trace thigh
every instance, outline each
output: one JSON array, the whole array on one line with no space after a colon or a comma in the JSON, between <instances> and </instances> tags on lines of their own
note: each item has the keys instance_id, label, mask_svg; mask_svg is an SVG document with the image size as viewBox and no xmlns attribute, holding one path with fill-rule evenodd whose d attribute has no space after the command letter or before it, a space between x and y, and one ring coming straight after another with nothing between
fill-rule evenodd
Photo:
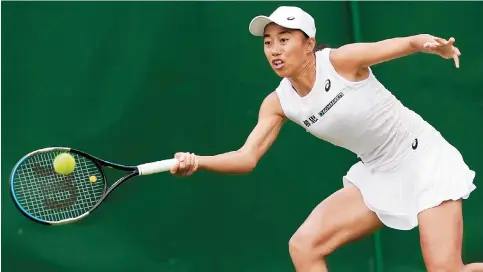
<instances>
[{"instance_id":1,"label":"thigh","mask_svg":"<svg viewBox=\"0 0 483 272\"><path fill-rule=\"evenodd\" d=\"M374 232L383 226L381 222L375 213L368 209L364 202L359 189L352 185L349 185L331 195L319 204L315 208L293 236L297 239L303 239L310 242L315 252L319 255L326 256L339 247L349 242L357 240Z\"/></svg>"},{"instance_id":2,"label":"thigh","mask_svg":"<svg viewBox=\"0 0 483 272\"><path fill-rule=\"evenodd\" d=\"M463 231L462 205L461 200L457 201L447 201L436 207L421 212L418 216L419 224L420 240L424 261L428 271L437 271L444 269L443 271L459 271L463 265L461 258Z\"/></svg>"}]
</instances>

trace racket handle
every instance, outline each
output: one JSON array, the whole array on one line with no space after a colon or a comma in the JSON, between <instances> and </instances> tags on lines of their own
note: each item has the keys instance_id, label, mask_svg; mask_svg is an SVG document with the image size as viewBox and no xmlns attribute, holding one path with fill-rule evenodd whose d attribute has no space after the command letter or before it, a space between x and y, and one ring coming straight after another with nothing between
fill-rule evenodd
<instances>
[{"instance_id":1,"label":"racket handle","mask_svg":"<svg viewBox=\"0 0 483 272\"><path fill-rule=\"evenodd\" d=\"M166 159L168 160L163 160L155 162L148 163L142 164L137 166L139 171L140 176L141 175L148 175L156 173L169 171L174 164L175 164L177 160L175 159Z\"/></svg>"}]
</instances>

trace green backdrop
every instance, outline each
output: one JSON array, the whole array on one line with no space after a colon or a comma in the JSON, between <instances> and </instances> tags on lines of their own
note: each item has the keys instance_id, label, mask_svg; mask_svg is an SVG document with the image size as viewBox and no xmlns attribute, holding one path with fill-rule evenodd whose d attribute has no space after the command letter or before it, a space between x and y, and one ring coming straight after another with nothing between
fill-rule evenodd
<instances>
[{"instance_id":1,"label":"green backdrop","mask_svg":"<svg viewBox=\"0 0 483 272\"><path fill-rule=\"evenodd\" d=\"M482 24L483 2L360 2L357 11L346 2L139 2L2 2L2 9L2 237L2 272L27 271L174 271L294 271L288 253L288 240L316 204L342 186L342 176L357 159L352 154L311 137L299 127L290 123L282 130L281 135L251 175L223 175L201 172L187 179L180 179L164 174L140 178L124 184L94 214L77 224L58 227L40 226L21 216L14 207L9 196L8 178L12 167L25 153L45 146L71 146L108 160L124 164L136 164L169 157L179 150L211 155L241 147L255 123L260 102L280 82L264 59L261 41L248 33L248 23L254 15L271 13L280 4L296 4L310 12L317 21L319 40L335 47L353 41L358 35L365 41L422 33L455 38L462 53L460 70L436 56L416 55L374 67L377 77L409 107L417 111L461 151L470 167L477 171L476 186L483 187L479 174L483 169L478 157L483 153L483 106L483 52L483 36L471 28ZM380 233L384 271L424 271L417 229L407 232L384 229ZM331 271L376 271L375 245L372 236L338 250L328 260ZM465 262L483 260L482 207L483 191L478 188L464 205L465 224L464 257ZM305 161L318 162L319 174L301 171Z\"/></svg>"}]
</instances>

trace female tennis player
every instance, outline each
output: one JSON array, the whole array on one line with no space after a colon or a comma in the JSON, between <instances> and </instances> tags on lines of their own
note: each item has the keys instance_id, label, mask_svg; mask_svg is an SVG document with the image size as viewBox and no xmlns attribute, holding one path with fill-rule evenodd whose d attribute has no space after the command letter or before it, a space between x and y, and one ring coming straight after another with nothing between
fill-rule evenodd
<instances>
[{"instance_id":1,"label":"female tennis player","mask_svg":"<svg viewBox=\"0 0 483 272\"><path fill-rule=\"evenodd\" d=\"M420 52L438 55L445 59L452 59L458 68L460 52L454 45L455 39L446 40L426 34L389 39L371 43L354 43L335 48L316 49L316 29L314 19L300 8L283 6L275 10L269 17L257 16L250 23L249 30L253 35L263 37L265 56L276 74L282 78L278 87L265 98L260 108L258 122L243 146L239 150L213 156L200 156L185 152L174 154L179 162L171 168L171 174L187 176L200 169L222 173L249 173L272 144L286 120L294 122L316 137L351 151L362 160L352 166L343 178L343 188L324 200L315 208L289 241L289 251L296 271L313 272L328 271L324 259L332 252L346 243L357 240L376 231L384 225L398 230L409 230L419 225L421 246L427 271L483 271L483 263L464 265L461 258L463 225L461 200L467 198L476 187L473 182L476 173L468 168L458 150L445 140L437 130L414 112L407 108L376 79L370 67L383 62Z\"/></svg>"}]
</instances>

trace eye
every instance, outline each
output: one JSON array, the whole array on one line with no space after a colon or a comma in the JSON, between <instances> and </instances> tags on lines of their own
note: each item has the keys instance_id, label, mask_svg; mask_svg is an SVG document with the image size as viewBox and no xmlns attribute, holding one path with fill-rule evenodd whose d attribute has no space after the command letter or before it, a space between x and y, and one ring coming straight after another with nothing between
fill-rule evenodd
<instances>
[{"instance_id":1,"label":"eye","mask_svg":"<svg viewBox=\"0 0 483 272\"><path fill-rule=\"evenodd\" d=\"M268 41L264 41L264 44L268 46L269 44L270 46L271 42L267 40Z\"/></svg>"}]
</instances>

